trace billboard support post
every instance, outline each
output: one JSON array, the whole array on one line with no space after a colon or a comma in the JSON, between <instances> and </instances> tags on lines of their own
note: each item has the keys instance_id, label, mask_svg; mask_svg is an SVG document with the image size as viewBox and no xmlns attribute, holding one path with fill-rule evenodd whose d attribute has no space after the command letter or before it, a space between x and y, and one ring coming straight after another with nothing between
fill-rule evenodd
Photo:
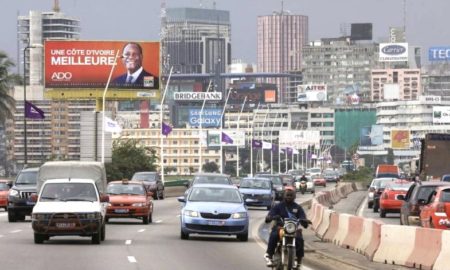
<instances>
[{"instance_id":1,"label":"billboard support post","mask_svg":"<svg viewBox=\"0 0 450 270\"><path fill-rule=\"evenodd\" d=\"M202 171L202 138L203 128L202 117L203 111L206 101L206 96L207 96L206 94L204 100L203 98L203 103L200 111L199 120L199 156L200 154L199 161L199 167L198 172L201 173ZM206 93L208 93L211 86L212 81L210 80Z\"/></svg>"},{"instance_id":2,"label":"billboard support post","mask_svg":"<svg viewBox=\"0 0 450 270\"><path fill-rule=\"evenodd\" d=\"M223 125L223 121L224 115L228 100L229 96L230 96L231 90L228 93L227 97L224 104L220 120L220 164L221 170L220 168L222 175L224 171L223 156L223 144L222 139Z\"/></svg>"},{"instance_id":3,"label":"billboard support post","mask_svg":"<svg viewBox=\"0 0 450 270\"><path fill-rule=\"evenodd\" d=\"M113 73L116 65L117 65L117 59L119 56L119 50L117 50L116 55L114 59L114 62L111 68L107 83L104 90L103 94L102 103L102 145L101 158L101 162L104 163L105 149L105 106L106 100L105 102L106 96L106 92L107 94L108 89L111 79Z\"/></svg>"},{"instance_id":4,"label":"billboard support post","mask_svg":"<svg viewBox=\"0 0 450 270\"><path fill-rule=\"evenodd\" d=\"M240 128L240 118L244 109L247 99L247 95L244 99L244 101L239 114L238 116L237 125L237 130L239 134ZM239 160L240 162L239 153L239 145L236 146L237 152L237 161L236 165L237 177L239 177ZM244 143L245 145L245 142Z\"/></svg>"},{"instance_id":5,"label":"billboard support post","mask_svg":"<svg viewBox=\"0 0 450 270\"><path fill-rule=\"evenodd\" d=\"M162 131L163 129L163 106L165 98L166 93L170 82L171 74L172 76L173 67L171 67L167 82L164 89L163 95L161 99L160 108L160 125L161 129L160 140L160 162L161 176L161 180L164 185L165 181L165 178L164 173L165 175L164 168L164 144Z\"/></svg>"}]
</instances>

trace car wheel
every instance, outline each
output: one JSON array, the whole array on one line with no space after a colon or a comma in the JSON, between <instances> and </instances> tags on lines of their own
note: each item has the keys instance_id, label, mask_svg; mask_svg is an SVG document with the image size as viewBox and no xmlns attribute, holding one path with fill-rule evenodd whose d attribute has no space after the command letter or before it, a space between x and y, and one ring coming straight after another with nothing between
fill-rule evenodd
<instances>
[{"instance_id":1,"label":"car wheel","mask_svg":"<svg viewBox=\"0 0 450 270\"><path fill-rule=\"evenodd\" d=\"M109 217L106 217L105 219L105 223L108 223L109 221Z\"/></svg>"},{"instance_id":2,"label":"car wheel","mask_svg":"<svg viewBox=\"0 0 450 270\"><path fill-rule=\"evenodd\" d=\"M15 222L17 221L15 213L11 211L8 211L8 221L11 222Z\"/></svg>"},{"instance_id":3,"label":"car wheel","mask_svg":"<svg viewBox=\"0 0 450 270\"><path fill-rule=\"evenodd\" d=\"M237 239L240 241L244 242L248 241L248 232L244 232L246 233L239 234L237 235Z\"/></svg>"},{"instance_id":4,"label":"car wheel","mask_svg":"<svg viewBox=\"0 0 450 270\"><path fill-rule=\"evenodd\" d=\"M143 218L143 224L149 224L149 215L145 216Z\"/></svg>"},{"instance_id":5,"label":"car wheel","mask_svg":"<svg viewBox=\"0 0 450 270\"><path fill-rule=\"evenodd\" d=\"M99 228L96 234L95 232L92 236L92 244L100 244L101 240L101 228Z\"/></svg>"},{"instance_id":6,"label":"car wheel","mask_svg":"<svg viewBox=\"0 0 450 270\"><path fill-rule=\"evenodd\" d=\"M180 234L180 238L184 240L188 240L189 238L189 233L186 233L181 230Z\"/></svg>"},{"instance_id":7,"label":"car wheel","mask_svg":"<svg viewBox=\"0 0 450 270\"><path fill-rule=\"evenodd\" d=\"M271 206L267 206L266 209L269 210L271 209Z\"/></svg>"},{"instance_id":8,"label":"car wheel","mask_svg":"<svg viewBox=\"0 0 450 270\"><path fill-rule=\"evenodd\" d=\"M378 212L379 208L379 207L375 202L373 208L373 212L376 212L374 213Z\"/></svg>"},{"instance_id":9,"label":"car wheel","mask_svg":"<svg viewBox=\"0 0 450 270\"><path fill-rule=\"evenodd\" d=\"M385 218L386 216L386 210L382 209L380 209L379 213L380 211L379 215L381 218Z\"/></svg>"},{"instance_id":10,"label":"car wheel","mask_svg":"<svg viewBox=\"0 0 450 270\"><path fill-rule=\"evenodd\" d=\"M404 225L403 222L403 218L401 214L400 216L400 220L399 218L400 225Z\"/></svg>"},{"instance_id":11,"label":"car wheel","mask_svg":"<svg viewBox=\"0 0 450 270\"><path fill-rule=\"evenodd\" d=\"M159 199L158 192L156 191L153 196L154 201L155 200L158 200Z\"/></svg>"},{"instance_id":12,"label":"car wheel","mask_svg":"<svg viewBox=\"0 0 450 270\"><path fill-rule=\"evenodd\" d=\"M161 189L161 194L160 199L163 200L165 199L164 188L162 191Z\"/></svg>"},{"instance_id":13,"label":"car wheel","mask_svg":"<svg viewBox=\"0 0 450 270\"><path fill-rule=\"evenodd\" d=\"M103 224L101 230L101 241L104 241L106 236L106 226L107 225Z\"/></svg>"},{"instance_id":14,"label":"car wheel","mask_svg":"<svg viewBox=\"0 0 450 270\"><path fill-rule=\"evenodd\" d=\"M149 213L149 223L152 223L152 213Z\"/></svg>"},{"instance_id":15,"label":"car wheel","mask_svg":"<svg viewBox=\"0 0 450 270\"><path fill-rule=\"evenodd\" d=\"M45 239L45 235L36 233L34 233L34 243L37 244L41 244L43 243Z\"/></svg>"}]
</instances>

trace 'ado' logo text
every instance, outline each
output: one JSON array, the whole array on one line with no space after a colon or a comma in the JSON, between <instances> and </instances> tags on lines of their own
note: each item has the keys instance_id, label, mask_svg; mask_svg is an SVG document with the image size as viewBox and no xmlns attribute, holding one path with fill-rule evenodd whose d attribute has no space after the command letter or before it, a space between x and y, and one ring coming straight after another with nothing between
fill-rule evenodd
<instances>
[{"instance_id":1,"label":"'ado' logo text","mask_svg":"<svg viewBox=\"0 0 450 270\"><path fill-rule=\"evenodd\" d=\"M72 77L72 73L70 72L54 72L52 75L51 79L54 81L69 81Z\"/></svg>"}]
</instances>

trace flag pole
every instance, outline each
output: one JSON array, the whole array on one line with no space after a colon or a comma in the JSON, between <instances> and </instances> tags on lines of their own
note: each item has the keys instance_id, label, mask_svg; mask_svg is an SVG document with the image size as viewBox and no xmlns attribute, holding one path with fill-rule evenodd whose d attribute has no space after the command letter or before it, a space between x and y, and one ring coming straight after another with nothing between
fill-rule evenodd
<instances>
[{"instance_id":1,"label":"flag pole","mask_svg":"<svg viewBox=\"0 0 450 270\"><path fill-rule=\"evenodd\" d=\"M273 174L273 131L275 126L275 122L278 116L278 111L276 115L276 116L273 121L272 123L271 134L271 140L270 138L272 146L271 153L271 174Z\"/></svg>"},{"instance_id":2,"label":"flag pole","mask_svg":"<svg viewBox=\"0 0 450 270\"><path fill-rule=\"evenodd\" d=\"M240 118L245 106L247 98L247 96L245 96L244 101L239 114L238 116L237 125L237 132L239 135L240 127ZM236 165L237 177L239 177L239 160L240 162L239 155L239 146L240 145L236 144L237 152L237 161ZM244 140L244 146L245 144L245 139ZM245 134L244 137L245 138Z\"/></svg>"},{"instance_id":3,"label":"flag pole","mask_svg":"<svg viewBox=\"0 0 450 270\"><path fill-rule=\"evenodd\" d=\"M253 113L251 128L251 132L250 151L250 160L251 158L250 167L250 173L253 178L253 139L254 125L256 116L259 110L259 104L260 106L259 102L258 105L256 109Z\"/></svg>"},{"instance_id":4,"label":"flag pole","mask_svg":"<svg viewBox=\"0 0 450 270\"><path fill-rule=\"evenodd\" d=\"M262 128L262 132L261 136L262 146L261 165L261 172L264 172L264 129L268 114L270 111L269 107L267 107L267 111L265 115Z\"/></svg>"},{"instance_id":5,"label":"flag pole","mask_svg":"<svg viewBox=\"0 0 450 270\"><path fill-rule=\"evenodd\" d=\"M202 150L202 142L203 128L202 117L203 111L206 101L206 94L200 111L199 120L199 167L198 172L202 172L202 157L203 159ZM212 81L210 80L206 93L208 93L211 86Z\"/></svg>"},{"instance_id":6,"label":"flag pole","mask_svg":"<svg viewBox=\"0 0 450 270\"><path fill-rule=\"evenodd\" d=\"M220 168L222 174L224 173L223 156L223 144L222 140L223 124L223 119L225 111L227 104L231 91L231 89L230 89L227 95L223 108L221 116L220 125Z\"/></svg>"},{"instance_id":7,"label":"flag pole","mask_svg":"<svg viewBox=\"0 0 450 270\"><path fill-rule=\"evenodd\" d=\"M165 98L166 93L169 85L173 69L173 67L171 67L166 85L165 86L162 98L161 97L160 110L160 125L161 129L160 140L160 163L161 175L161 179L163 184L165 183L165 179L164 174L165 174L164 169L164 144L162 131L163 125L163 106Z\"/></svg>"}]
</instances>

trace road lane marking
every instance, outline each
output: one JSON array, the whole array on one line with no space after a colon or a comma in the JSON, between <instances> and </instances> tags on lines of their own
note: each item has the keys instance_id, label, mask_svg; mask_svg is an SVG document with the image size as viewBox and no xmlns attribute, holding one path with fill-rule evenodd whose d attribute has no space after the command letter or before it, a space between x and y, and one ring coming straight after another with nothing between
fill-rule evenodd
<instances>
[{"instance_id":1,"label":"road lane marking","mask_svg":"<svg viewBox=\"0 0 450 270\"><path fill-rule=\"evenodd\" d=\"M132 240L126 240L125 243L125 245L131 245Z\"/></svg>"},{"instance_id":2,"label":"road lane marking","mask_svg":"<svg viewBox=\"0 0 450 270\"><path fill-rule=\"evenodd\" d=\"M146 229L141 229L137 231L139 232L138 233L144 232Z\"/></svg>"},{"instance_id":3,"label":"road lane marking","mask_svg":"<svg viewBox=\"0 0 450 270\"><path fill-rule=\"evenodd\" d=\"M13 230L15 231L10 231L10 233L13 233L11 234L21 232L23 230Z\"/></svg>"},{"instance_id":4,"label":"road lane marking","mask_svg":"<svg viewBox=\"0 0 450 270\"><path fill-rule=\"evenodd\" d=\"M162 223L164 221L162 220L159 220L155 221L155 223Z\"/></svg>"},{"instance_id":5,"label":"road lane marking","mask_svg":"<svg viewBox=\"0 0 450 270\"><path fill-rule=\"evenodd\" d=\"M127 256L129 262L132 263L136 263L137 261L134 256Z\"/></svg>"},{"instance_id":6,"label":"road lane marking","mask_svg":"<svg viewBox=\"0 0 450 270\"><path fill-rule=\"evenodd\" d=\"M365 198L359 207L358 212L357 210L357 215L360 217L364 217L363 215L365 207L366 203L367 205L367 200L368 200L366 196Z\"/></svg>"}]
</instances>

